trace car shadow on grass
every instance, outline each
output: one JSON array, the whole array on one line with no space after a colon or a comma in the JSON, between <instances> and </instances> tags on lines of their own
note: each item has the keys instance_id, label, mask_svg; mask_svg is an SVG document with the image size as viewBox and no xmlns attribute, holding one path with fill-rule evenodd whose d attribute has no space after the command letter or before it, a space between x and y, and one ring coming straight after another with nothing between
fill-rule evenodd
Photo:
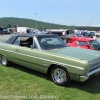
<instances>
[{"instance_id":1,"label":"car shadow on grass","mask_svg":"<svg viewBox=\"0 0 100 100\"><path fill-rule=\"evenodd\" d=\"M88 92L93 94L97 94L100 93L100 72L99 74L91 76L87 81L83 82L72 81L70 85L68 86L63 86L66 88L75 88ZM29 74L31 74L45 79L52 82L49 76L40 72L38 72L34 70L27 68L26 67L15 64L13 64L9 67L12 67L16 69L20 70Z\"/></svg>"},{"instance_id":2,"label":"car shadow on grass","mask_svg":"<svg viewBox=\"0 0 100 100\"><path fill-rule=\"evenodd\" d=\"M94 75L90 77L87 81L83 82L72 81L71 85L67 88L77 88L81 90L86 91L93 94L97 94L100 93L100 72L98 75Z\"/></svg>"},{"instance_id":3,"label":"car shadow on grass","mask_svg":"<svg viewBox=\"0 0 100 100\"><path fill-rule=\"evenodd\" d=\"M49 76L45 74L34 70L29 68L27 68L23 66L12 63L9 67L12 67L19 70L27 73L30 74L40 77L45 79L50 80Z\"/></svg>"}]
</instances>

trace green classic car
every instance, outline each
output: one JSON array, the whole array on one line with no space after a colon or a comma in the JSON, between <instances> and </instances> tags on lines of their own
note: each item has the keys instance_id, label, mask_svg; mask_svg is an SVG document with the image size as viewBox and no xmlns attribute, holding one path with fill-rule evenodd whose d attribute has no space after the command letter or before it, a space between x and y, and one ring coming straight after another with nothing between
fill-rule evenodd
<instances>
[{"instance_id":1,"label":"green classic car","mask_svg":"<svg viewBox=\"0 0 100 100\"><path fill-rule=\"evenodd\" d=\"M28 68L44 73L50 75L53 82L59 85L69 85L72 79L73 80L74 80L82 82L87 80L91 75L96 74L99 72L100 72L100 52L98 51L72 47L67 47L65 42L57 35L49 34L32 34L28 33L30 34L20 34L12 35L9 39L5 41L0 43L0 57L1 63L3 66L7 66L8 65L12 62L17 64L22 65Z\"/></svg>"}]
</instances>

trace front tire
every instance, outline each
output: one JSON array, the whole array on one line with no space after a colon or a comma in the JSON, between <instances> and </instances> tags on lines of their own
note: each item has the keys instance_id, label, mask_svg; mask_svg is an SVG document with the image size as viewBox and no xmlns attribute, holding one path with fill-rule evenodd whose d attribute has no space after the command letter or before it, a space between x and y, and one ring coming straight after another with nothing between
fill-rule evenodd
<instances>
[{"instance_id":1,"label":"front tire","mask_svg":"<svg viewBox=\"0 0 100 100\"><path fill-rule=\"evenodd\" d=\"M58 66L56 67L54 67L51 72L51 78L55 84L62 86L69 85L71 83L71 79L68 72L66 68Z\"/></svg>"},{"instance_id":2,"label":"front tire","mask_svg":"<svg viewBox=\"0 0 100 100\"><path fill-rule=\"evenodd\" d=\"M96 35L96 38L99 38L99 35Z\"/></svg>"},{"instance_id":3,"label":"front tire","mask_svg":"<svg viewBox=\"0 0 100 100\"><path fill-rule=\"evenodd\" d=\"M10 63L5 56L2 55L1 58L1 64L4 66L8 66Z\"/></svg>"}]
</instances>

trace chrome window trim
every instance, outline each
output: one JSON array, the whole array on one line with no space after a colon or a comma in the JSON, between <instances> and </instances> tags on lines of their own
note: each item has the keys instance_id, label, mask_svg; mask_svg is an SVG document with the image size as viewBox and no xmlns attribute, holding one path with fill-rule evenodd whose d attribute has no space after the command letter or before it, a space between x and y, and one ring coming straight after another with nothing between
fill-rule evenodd
<instances>
[{"instance_id":1,"label":"chrome window trim","mask_svg":"<svg viewBox=\"0 0 100 100\"><path fill-rule=\"evenodd\" d=\"M38 49L42 49L41 48L38 41L36 37L34 37L34 41L35 41L38 48Z\"/></svg>"}]
</instances>

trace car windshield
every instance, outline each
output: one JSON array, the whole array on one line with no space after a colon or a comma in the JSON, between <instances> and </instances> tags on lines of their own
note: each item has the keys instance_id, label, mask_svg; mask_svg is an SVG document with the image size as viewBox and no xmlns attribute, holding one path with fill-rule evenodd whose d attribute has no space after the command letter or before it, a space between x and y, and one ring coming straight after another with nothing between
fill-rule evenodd
<instances>
[{"instance_id":1,"label":"car windshield","mask_svg":"<svg viewBox=\"0 0 100 100\"><path fill-rule=\"evenodd\" d=\"M38 36L37 39L40 45L41 49L45 50L52 49L62 48L68 46L66 44L59 36L55 35L48 35L44 36Z\"/></svg>"},{"instance_id":2,"label":"car windshield","mask_svg":"<svg viewBox=\"0 0 100 100\"><path fill-rule=\"evenodd\" d=\"M90 43L88 44L93 45L100 45L100 42L97 40L92 40L88 42Z\"/></svg>"},{"instance_id":3,"label":"car windshield","mask_svg":"<svg viewBox=\"0 0 100 100\"><path fill-rule=\"evenodd\" d=\"M78 45L80 46L84 46L88 43L85 41L78 41Z\"/></svg>"}]
</instances>

